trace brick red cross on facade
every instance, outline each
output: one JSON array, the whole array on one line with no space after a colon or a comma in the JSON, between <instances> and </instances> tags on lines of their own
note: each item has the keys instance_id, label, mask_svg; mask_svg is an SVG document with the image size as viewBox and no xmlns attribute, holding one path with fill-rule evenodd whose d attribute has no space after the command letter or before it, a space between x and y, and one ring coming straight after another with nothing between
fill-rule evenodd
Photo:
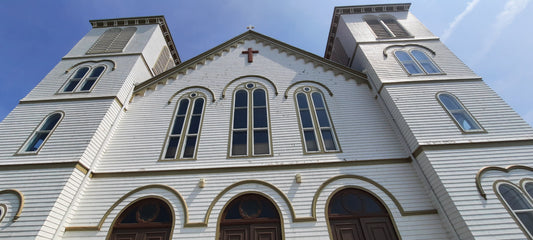
<instances>
[{"instance_id":1,"label":"brick red cross on facade","mask_svg":"<svg viewBox=\"0 0 533 240\"><path fill-rule=\"evenodd\" d=\"M248 54L248 61L249 63L253 62L253 54L255 53L259 53L259 51L257 50L252 50L252 48L248 48L248 50L246 51L242 51L242 54Z\"/></svg>"}]
</instances>

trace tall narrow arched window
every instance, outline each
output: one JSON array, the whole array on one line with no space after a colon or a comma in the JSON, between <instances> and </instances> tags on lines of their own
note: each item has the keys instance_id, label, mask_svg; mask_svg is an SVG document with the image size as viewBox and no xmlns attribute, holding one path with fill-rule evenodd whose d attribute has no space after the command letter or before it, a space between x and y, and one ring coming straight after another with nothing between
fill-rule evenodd
<instances>
[{"instance_id":1,"label":"tall narrow arched window","mask_svg":"<svg viewBox=\"0 0 533 240\"><path fill-rule=\"evenodd\" d=\"M401 64L407 73L411 75L430 74L438 74L443 73L432 60L423 52L419 50L403 51L399 50L394 52L394 54L397 59Z\"/></svg>"},{"instance_id":2,"label":"tall narrow arched window","mask_svg":"<svg viewBox=\"0 0 533 240\"><path fill-rule=\"evenodd\" d=\"M474 118L470 114L466 109L459 101L456 97L451 94L442 92L437 94L437 97L439 101L453 119L458 126L465 132L475 132L484 131Z\"/></svg>"},{"instance_id":3,"label":"tall narrow arched window","mask_svg":"<svg viewBox=\"0 0 533 240\"><path fill-rule=\"evenodd\" d=\"M408 73L414 75L419 74L423 74L423 72L418 65L408 53L404 51L395 51L394 53L396 57Z\"/></svg>"},{"instance_id":4,"label":"tall narrow arched window","mask_svg":"<svg viewBox=\"0 0 533 240\"><path fill-rule=\"evenodd\" d=\"M35 153L39 151L43 147L44 143L48 140L52 133L57 127L57 126L63 117L63 113L59 112L55 112L47 116L36 129L28 139L23 146L19 152L20 153Z\"/></svg>"},{"instance_id":5,"label":"tall narrow arched window","mask_svg":"<svg viewBox=\"0 0 533 240\"><path fill-rule=\"evenodd\" d=\"M423 52L419 50L412 50L410 53L427 74L432 74L441 73L441 72L429 57Z\"/></svg>"},{"instance_id":6,"label":"tall narrow arched window","mask_svg":"<svg viewBox=\"0 0 533 240\"><path fill-rule=\"evenodd\" d=\"M392 240L398 239L396 232L389 213L386 208L376 197L365 191L357 189L349 188L338 192L329 200L328 209L328 218L331 235L333 240L354 239L369 239Z\"/></svg>"},{"instance_id":7,"label":"tall narrow arched window","mask_svg":"<svg viewBox=\"0 0 533 240\"><path fill-rule=\"evenodd\" d=\"M73 92L76 88L80 82L86 75L89 70L89 67L81 67L83 68L79 68L71 77L68 81L66 85L63 90L63 92Z\"/></svg>"},{"instance_id":8,"label":"tall narrow arched window","mask_svg":"<svg viewBox=\"0 0 533 240\"><path fill-rule=\"evenodd\" d=\"M533 236L533 208L531 204L525 197L520 190L510 184L503 183L498 185L498 192L502 198L508 208L519 222L522 226L522 228L526 229L530 237Z\"/></svg>"},{"instance_id":9,"label":"tall narrow arched window","mask_svg":"<svg viewBox=\"0 0 533 240\"><path fill-rule=\"evenodd\" d=\"M90 67L82 67L77 70L66 83L61 92L67 93L78 92L86 92L91 91L93 87L102 74L106 70L105 66L99 66L92 69L92 71Z\"/></svg>"},{"instance_id":10,"label":"tall narrow arched window","mask_svg":"<svg viewBox=\"0 0 533 240\"><path fill-rule=\"evenodd\" d=\"M90 91L105 69L105 67L103 66L98 66L92 70L88 77L85 78L82 85L81 86L79 91Z\"/></svg>"},{"instance_id":11,"label":"tall narrow arched window","mask_svg":"<svg viewBox=\"0 0 533 240\"><path fill-rule=\"evenodd\" d=\"M243 240L256 239L281 240L282 238L280 214L279 214L277 209L269 199L257 194L245 194L233 200L225 207L221 217L219 228L219 239L241 239Z\"/></svg>"},{"instance_id":12,"label":"tall narrow arched window","mask_svg":"<svg viewBox=\"0 0 533 240\"><path fill-rule=\"evenodd\" d=\"M155 198L147 198L136 202L123 211L114 222L109 239L113 240L126 239L150 239L167 240L171 238L174 217L170 207L167 203L162 200Z\"/></svg>"},{"instance_id":13,"label":"tall narrow arched window","mask_svg":"<svg viewBox=\"0 0 533 240\"><path fill-rule=\"evenodd\" d=\"M337 140L333 125L330 118L328 109L321 92L314 88L306 86L298 89L295 92L296 102L298 110L298 114L300 123L301 136L304 143L304 152L309 153L332 152L339 151L338 143Z\"/></svg>"},{"instance_id":14,"label":"tall narrow arched window","mask_svg":"<svg viewBox=\"0 0 533 240\"><path fill-rule=\"evenodd\" d=\"M256 83L248 82L237 87L234 95L233 110L230 141L230 156L234 157L245 156L260 156L271 155L269 122L268 103L268 97L264 87Z\"/></svg>"},{"instance_id":15,"label":"tall narrow arched window","mask_svg":"<svg viewBox=\"0 0 533 240\"><path fill-rule=\"evenodd\" d=\"M175 114L171 123L167 139L166 140L165 147L162 156L163 159L192 159L196 158L197 148L199 140L199 136L201 128L202 118L205 106L205 95L199 92L192 92L179 100L175 110Z\"/></svg>"}]
</instances>

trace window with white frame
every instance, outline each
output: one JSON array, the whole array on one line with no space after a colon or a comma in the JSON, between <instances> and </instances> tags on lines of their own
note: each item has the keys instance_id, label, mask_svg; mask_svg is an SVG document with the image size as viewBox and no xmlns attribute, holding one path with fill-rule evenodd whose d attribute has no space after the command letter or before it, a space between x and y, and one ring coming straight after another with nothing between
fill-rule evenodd
<instances>
[{"instance_id":1,"label":"window with white frame","mask_svg":"<svg viewBox=\"0 0 533 240\"><path fill-rule=\"evenodd\" d=\"M206 98L204 94L199 92L192 92L182 97L178 102L173 119L171 123L168 135L165 143L165 147L162 156L163 159L195 159L197 151L202 120Z\"/></svg>"},{"instance_id":2,"label":"window with white frame","mask_svg":"<svg viewBox=\"0 0 533 240\"><path fill-rule=\"evenodd\" d=\"M411 37L409 33L401 26L393 16L387 15L376 16L374 15L368 15L363 18L364 20L374 33L378 39L383 38L404 38Z\"/></svg>"},{"instance_id":3,"label":"window with white frame","mask_svg":"<svg viewBox=\"0 0 533 240\"><path fill-rule=\"evenodd\" d=\"M304 145L304 152L309 153L335 152L339 151L339 147L333 125L330 118L328 109L322 94L318 89L308 86L307 86L296 89L295 95L298 112L301 134Z\"/></svg>"},{"instance_id":4,"label":"window with white frame","mask_svg":"<svg viewBox=\"0 0 533 240\"><path fill-rule=\"evenodd\" d=\"M87 92L91 91L95 84L99 79L105 70L105 66L98 66L94 68L89 67L85 66L78 69L69 79L60 92L64 93L81 92Z\"/></svg>"},{"instance_id":5,"label":"window with white frame","mask_svg":"<svg viewBox=\"0 0 533 240\"><path fill-rule=\"evenodd\" d=\"M233 108L230 141L229 157L266 156L271 155L269 120L268 99L266 88L258 83L252 82L248 82L237 87L234 93L233 102Z\"/></svg>"},{"instance_id":6,"label":"window with white frame","mask_svg":"<svg viewBox=\"0 0 533 240\"><path fill-rule=\"evenodd\" d=\"M441 92L436 95L439 101L452 118L456 124L460 127L462 131L467 132L477 132L484 131L480 125L467 110L459 100L453 95L445 92Z\"/></svg>"},{"instance_id":7,"label":"window with white frame","mask_svg":"<svg viewBox=\"0 0 533 240\"><path fill-rule=\"evenodd\" d=\"M19 153L36 153L42 148L44 144L50 137L53 132L57 127L59 123L63 117L63 112L56 112L47 116L30 136L28 139L19 151Z\"/></svg>"},{"instance_id":8,"label":"window with white frame","mask_svg":"<svg viewBox=\"0 0 533 240\"><path fill-rule=\"evenodd\" d=\"M430 58L423 52L418 50L405 51L399 50L394 52L395 56L407 73L411 75L432 74L438 74L443 73Z\"/></svg>"},{"instance_id":9,"label":"window with white frame","mask_svg":"<svg viewBox=\"0 0 533 240\"><path fill-rule=\"evenodd\" d=\"M515 217L521 225L523 229L525 229L530 237L533 236L533 207L530 201L523 195L522 191L511 184L505 182L498 184L497 189L498 194L502 197L503 201L510 211Z\"/></svg>"}]
</instances>

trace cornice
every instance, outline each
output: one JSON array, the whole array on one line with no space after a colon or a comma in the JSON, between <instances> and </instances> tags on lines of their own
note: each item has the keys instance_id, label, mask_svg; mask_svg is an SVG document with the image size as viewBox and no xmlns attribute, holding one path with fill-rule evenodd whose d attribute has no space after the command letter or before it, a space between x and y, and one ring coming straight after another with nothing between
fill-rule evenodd
<instances>
[{"instance_id":1,"label":"cornice","mask_svg":"<svg viewBox=\"0 0 533 240\"><path fill-rule=\"evenodd\" d=\"M325 52L324 58L329 59L335 38L339 20L341 15L348 14L359 14L370 13L393 12L402 12L409 11L411 3L403 3L401 4L383 4L369 5L347 6L343 6L335 7L333 13L330 29Z\"/></svg>"},{"instance_id":2,"label":"cornice","mask_svg":"<svg viewBox=\"0 0 533 240\"><path fill-rule=\"evenodd\" d=\"M254 31L247 31L201 54L182 63L177 66L162 73L136 86L134 90L134 96L138 96L143 95L146 90L151 89L155 89L156 84L165 84L168 79L175 79L179 75L186 75L189 70L195 70L198 65L202 65L216 57L222 56L223 52L228 52L232 49L238 47L248 40L252 40L265 45L269 46L296 58L297 59L303 59L306 63L311 62L313 63L315 67L323 67L325 71L332 71L336 75L343 75L348 79L353 79L360 83L367 83L367 77L365 74L311 53L258 33Z\"/></svg>"},{"instance_id":3,"label":"cornice","mask_svg":"<svg viewBox=\"0 0 533 240\"><path fill-rule=\"evenodd\" d=\"M171 34L169 30L168 25L163 15L158 16L133 17L129 18L119 18L109 19L89 20L93 28L102 28L113 27L130 26L147 25L158 24L162 32L165 40L173 58L176 65L182 62L181 61Z\"/></svg>"}]
</instances>

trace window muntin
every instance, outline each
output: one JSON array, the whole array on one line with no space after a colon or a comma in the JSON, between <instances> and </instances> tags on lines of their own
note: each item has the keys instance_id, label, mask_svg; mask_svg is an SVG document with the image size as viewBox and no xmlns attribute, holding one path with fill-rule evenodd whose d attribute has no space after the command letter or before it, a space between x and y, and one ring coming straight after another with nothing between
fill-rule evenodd
<instances>
[{"instance_id":1,"label":"window muntin","mask_svg":"<svg viewBox=\"0 0 533 240\"><path fill-rule=\"evenodd\" d=\"M448 93L439 93L437 96L439 101L444 107L449 114L454 120L459 127L465 132L475 132L484 131L474 118L470 114L465 108L459 101L456 97Z\"/></svg>"},{"instance_id":2,"label":"window muntin","mask_svg":"<svg viewBox=\"0 0 533 240\"><path fill-rule=\"evenodd\" d=\"M499 193L503 200L510 210L516 217L522 225L524 229L526 229L529 235L531 236L533 232L533 208L531 204L525 197L520 190L510 184L504 183L499 184L497 188Z\"/></svg>"},{"instance_id":3,"label":"window muntin","mask_svg":"<svg viewBox=\"0 0 533 240\"><path fill-rule=\"evenodd\" d=\"M400 62L404 68L409 74L413 75L420 74L424 74L418 65L408 53L403 51L395 51L395 53L394 53L396 57Z\"/></svg>"},{"instance_id":4,"label":"window muntin","mask_svg":"<svg viewBox=\"0 0 533 240\"><path fill-rule=\"evenodd\" d=\"M92 69L89 67L82 67L77 70L70 78L65 86L62 91L63 93L82 92L89 92L105 70L105 66L98 66Z\"/></svg>"},{"instance_id":5,"label":"window muntin","mask_svg":"<svg viewBox=\"0 0 533 240\"><path fill-rule=\"evenodd\" d=\"M39 151L55 129L63 117L63 113L57 112L51 114L45 118L32 134L30 138L25 143L19 153L35 153Z\"/></svg>"},{"instance_id":6,"label":"window muntin","mask_svg":"<svg viewBox=\"0 0 533 240\"><path fill-rule=\"evenodd\" d=\"M262 156L271 154L268 106L268 98L267 93L264 87L252 82L239 85L234 93L233 114L233 119L231 133L230 156L234 157L245 156Z\"/></svg>"},{"instance_id":7,"label":"window muntin","mask_svg":"<svg viewBox=\"0 0 533 240\"><path fill-rule=\"evenodd\" d=\"M441 72L429 57L423 52L419 50L412 50L410 53L427 74L434 74L441 73Z\"/></svg>"},{"instance_id":8,"label":"window muntin","mask_svg":"<svg viewBox=\"0 0 533 240\"><path fill-rule=\"evenodd\" d=\"M443 73L428 56L423 52L419 50L403 51L399 50L394 52L394 54L397 59L401 64L406 71L411 75L430 74L438 74Z\"/></svg>"},{"instance_id":9,"label":"window muntin","mask_svg":"<svg viewBox=\"0 0 533 240\"><path fill-rule=\"evenodd\" d=\"M295 91L297 109L300 123L300 127L305 153L330 152L339 151L338 145L334 129L330 119L328 109L321 92L311 87L302 87Z\"/></svg>"},{"instance_id":10,"label":"window muntin","mask_svg":"<svg viewBox=\"0 0 533 240\"><path fill-rule=\"evenodd\" d=\"M175 111L175 115L171 124L165 146L165 148L162 159L194 159L196 155L204 109L205 107L205 96L200 93L194 92L179 100Z\"/></svg>"}]
</instances>

